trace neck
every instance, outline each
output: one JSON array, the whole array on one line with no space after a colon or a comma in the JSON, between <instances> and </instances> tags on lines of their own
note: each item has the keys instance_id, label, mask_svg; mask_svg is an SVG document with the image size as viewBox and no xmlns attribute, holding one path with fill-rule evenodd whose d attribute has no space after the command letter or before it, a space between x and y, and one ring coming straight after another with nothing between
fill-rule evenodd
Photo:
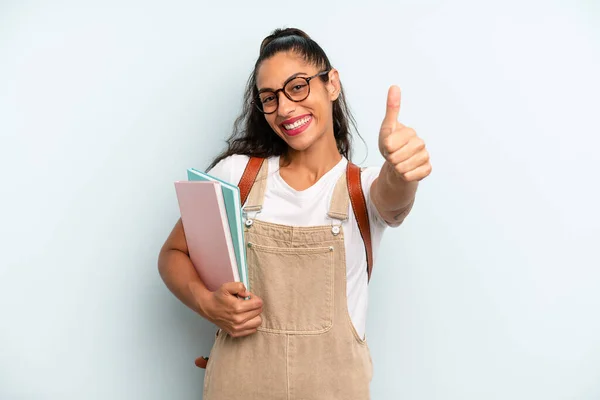
<instances>
[{"instance_id":1,"label":"neck","mask_svg":"<svg viewBox=\"0 0 600 400\"><path fill-rule=\"evenodd\" d=\"M280 167L290 170L301 171L309 176L311 181L316 181L335 166L341 160L342 156L339 152L333 133L325 135L319 140L306 149L299 151L290 148L286 156L281 158L280 163Z\"/></svg>"}]
</instances>

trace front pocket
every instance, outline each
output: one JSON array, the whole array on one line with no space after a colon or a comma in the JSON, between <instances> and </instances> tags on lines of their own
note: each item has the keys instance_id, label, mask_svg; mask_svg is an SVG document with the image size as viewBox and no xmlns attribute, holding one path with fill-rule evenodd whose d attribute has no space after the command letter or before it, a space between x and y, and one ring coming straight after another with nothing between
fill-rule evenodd
<instances>
[{"instance_id":1,"label":"front pocket","mask_svg":"<svg viewBox=\"0 0 600 400\"><path fill-rule=\"evenodd\" d=\"M263 321L260 330L277 333L298 334L319 334L327 331L332 327L334 306L333 289L334 266L333 259L333 247L299 248L270 247L249 243L247 253L251 291L263 300Z\"/></svg>"}]
</instances>

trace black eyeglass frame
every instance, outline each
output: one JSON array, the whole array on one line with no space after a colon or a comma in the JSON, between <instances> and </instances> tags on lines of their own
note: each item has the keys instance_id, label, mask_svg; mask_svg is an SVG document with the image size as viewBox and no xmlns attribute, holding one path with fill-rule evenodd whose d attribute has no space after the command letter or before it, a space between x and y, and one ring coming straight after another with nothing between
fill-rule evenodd
<instances>
[{"instance_id":1,"label":"black eyeglass frame","mask_svg":"<svg viewBox=\"0 0 600 400\"><path fill-rule=\"evenodd\" d=\"M279 98L278 93L283 92L286 97L291 101L296 102L300 102L306 100L310 94L310 81L315 78L328 74L332 70L326 70L318 73L314 75L309 77L297 76L292 77L285 81L282 88L275 90L267 90L259 91L255 99L251 102L261 113L266 114L271 114L277 111L279 104ZM286 87L288 83L299 78L303 79L307 82L308 90L307 95L303 99L297 100L292 99L290 95L285 91L285 87ZM259 99L260 94L265 92L271 92L274 94L277 105L272 112L265 112L259 104L260 98Z\"/></svg>"}]
</instances>

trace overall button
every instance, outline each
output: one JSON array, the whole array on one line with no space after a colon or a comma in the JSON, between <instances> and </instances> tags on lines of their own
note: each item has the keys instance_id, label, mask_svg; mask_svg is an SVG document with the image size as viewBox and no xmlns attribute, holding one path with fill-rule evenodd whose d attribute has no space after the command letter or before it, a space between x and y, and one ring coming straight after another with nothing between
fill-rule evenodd
<instances>
[{"instance_id":1,"label":"overall button","mask_svg":"<svg viewBox=\"0 0 600 400\"><path fill-rule=\"evenodd\" d=\"M334 226L333 225L332 230L333 235L338 235L340 232L340 227L338 226Z\"/></svg>"},{"instance_id":2,"label":"overall button","mask_svg":"<svg viewBox=\"0 0 600 400\"><path fill-rule=\"evenodd\" d=\"M251 227L253 223L253 220L249 219L247 220L246 220L245 224L247 227Z\"/></svg>"}]
</instances>

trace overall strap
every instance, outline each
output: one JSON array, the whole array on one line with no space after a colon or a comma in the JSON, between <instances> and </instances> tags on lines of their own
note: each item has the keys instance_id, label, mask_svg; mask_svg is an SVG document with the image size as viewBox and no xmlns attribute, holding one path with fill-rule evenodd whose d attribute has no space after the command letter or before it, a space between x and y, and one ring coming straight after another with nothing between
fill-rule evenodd
<instances>
[{"instance_id":1,"label":"overall strap","mask_svg":"<svg viewBox=\"0 0 600 400\"><path fill-rule=\"evenodd\" d=\"M373 259L371 235L370 226L367 207L361 183L361 169L356 165L348 161L346 174L347 178L347 182L350 199L357 223L364 243L367 259L367 266L368 278L370 281L373 265Z\"/></svg>"},{"instance_id":2,"label":"overall strap","mask_svg":"<svg viewBox=\"0 0 600 400\"><path fill-rule=\"evenodd\" d=\"M340 221L345 221L348 219L349 199L349 194L347 184L346 174L345 173L340 176L334 188L331 199L328 214L327 212L328 217L332 219L336 219Z\"/></svg>"}]
</instances>

